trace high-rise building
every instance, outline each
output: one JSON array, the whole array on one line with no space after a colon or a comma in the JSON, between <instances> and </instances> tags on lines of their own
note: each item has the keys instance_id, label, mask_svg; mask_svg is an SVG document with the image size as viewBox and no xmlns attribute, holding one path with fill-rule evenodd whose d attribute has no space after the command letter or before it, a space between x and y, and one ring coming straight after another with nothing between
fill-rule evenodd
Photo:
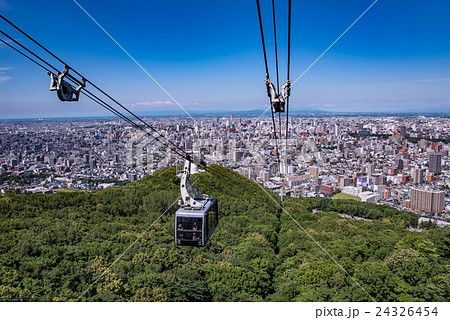
<instances>
[{"instance_id":1,"label":"high-rise building","mask_svg":"<svg viewBox=\"0 0 450 320\"><path fill-rule=\"evenodd\" d=\"M334 134L335 136L339 136L341 130L340 129L339 124L335 124L334 129Z\"/></svg>"},{"instance_id":2,"label":"high-rise building","mask_svg":"<svg viewBox=\"0 0 450 320\"><path fill-rule=\"evenodd\" d=\"M309 173L310 177L318 177L319 175L319 168L317 167L310 167L309 169Z\"/></svg>"},{"instance_id":3,"label":"high-rise building","mask_svg":"<svg viewBox=\"0 0 450 320\"><path fill-rule=\"evenodd\" d=\"M399 170L403 170L404 164L402 159L396 159L395 162L395 168L397 168Z\"/></svg>"},{"instance_id":4,"label":"high-rise building","mask_svg":"<svg viewBox=\"0 0 450 320\"><path fill-rule=\"evenodd\" d=\"M265 182L269 181L270 177L270 173L269 172L264 170L265 171L260 171L260 177L263 182Z\"/></svg>"},{"instance_id":5,"label":"high-rise building","mask_svg":"<svg viewBox=\"0 0 450 320\"><path fill-rule=\"evenodd\" d=\"M404 169L406 170L410 164L411 163L409 159L403 159L403 169Z\"/></svg>"},{"instance_id":6,"label":"high-rise building","mask_svg":"<svg viewBox=\"0 0 450 320\"><path fill-rule=\"evenodd\" d=\"M338 177L338 185L340 189L341 187L341 189L345 187L350 185L351 183L351 179L348 177L341 175L339 176Z\"/></svg>"},{"instance_id":7,"label":"high-rise building","mask_svg":"<svg viewBox=\"0 0 450 320\"><path fill-rule=\"evenodd\" d=\"M96 168L97 164L97 163L96 159L92 158L91 158L89 162L90 171L91 170L92 170Z\"/></svg>"},{"instance_id":8,"label":"high-rise building","mask_svg":"<svg viewBox=\"0 0 450 320\"><path fill-rule=\"evenodd\" d=\"M375 170L375 164L371 164L373 163L369 164L368 163L367 170L367 174L368 176L372 176L374 174Z\"/></svg>"},{"instance_id":9,"label":"high-rise building","mask_svg":"<svg viewBox=\"0 0 450 320\"><path fill-rule=\"evenodd\" d=\"M411 175L414 182L414 183L418 184L422 184L423 182L423 169L416 168L411 171Z\"/></svg>"},{"instance_id":10,"label":"high-rise building","mask_svg":"<svg viewBox=\"0 0 450 320\"><path fill-rule=\"evenodd\" d=\"M409 207L415 210L430 212L439 213L443 211L445 207L445 191L440 191L428 190L424 189L410 188L410 200Z\"/></svg>"},{"instance_id":11,"label":"high-rise building","mask_svg":"<svg viewBox=\"0 0 450 320\"><path fill-rule=\"evenodd\" d=\"M400 136L405 137L407 136L406 127L405 125L401 125L400 124L399 129Z\"/></svg>"},{"instance_id":12,"label":"high-rise building","mask_svg":"<svg viewBox=\"0 0 450 320\"><path fill-rule=\"evenodd\" d=\"M380 175L379 178L379 185L386 185L387 183L387 179L384 175Z\"/></svg>"},{"instance_id":13,"label":"high-rise building","mask_svg":"<svg viewBox=\"0 0 450 320\"><path fill-rule=\"evenodd\" d=\"M238 162L242 159L243 155L243 152L241 151L233 151L233 160L234 162Z\"/></svg>"},{"instance_id":14,"label":"high-rise building","mask_svg":"<svg viewBox=\"0 0 450 320\"><path fill-rule=\"evenodd\" d=\"M429 165L428 163L429 168L429 172L436 173L440 173L441 171L441 161L442 157L441 153L430 153L429 156Z\"/></svg>"}]
</instances>

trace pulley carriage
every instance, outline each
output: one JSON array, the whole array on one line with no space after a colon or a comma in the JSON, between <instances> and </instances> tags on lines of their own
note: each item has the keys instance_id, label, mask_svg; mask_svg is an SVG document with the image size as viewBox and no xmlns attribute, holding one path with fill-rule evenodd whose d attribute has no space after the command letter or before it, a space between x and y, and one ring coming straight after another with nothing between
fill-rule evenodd
<instances>
[{"instance_id":1,"label":"pulley carriage","mask_svg":"<svg viewBox=\"0 0 450 320\"><path fill-rule=\"evenodd\" d=\"M66 65L63 72L58 72L58 75L50 72L46 72L51 78L50 91L57 91L57 95L60 100L64 102L65 101L78 101L81 89L85 87L86 80L83 77L81 81L73 78L71 79L79 85L75 88L70 84L63 79L69 75L70 68Z\"/></svg>"}]
</instances>

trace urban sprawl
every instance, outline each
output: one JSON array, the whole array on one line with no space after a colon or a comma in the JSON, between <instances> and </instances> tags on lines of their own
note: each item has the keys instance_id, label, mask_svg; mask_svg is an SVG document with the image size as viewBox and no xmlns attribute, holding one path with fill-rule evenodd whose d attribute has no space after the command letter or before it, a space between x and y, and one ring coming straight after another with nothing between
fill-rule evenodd
<instances>
[{"instance_id":1,"label":"urban sprawl","mask_svg":"<svg viewBox=\"0 0 450 320\"><path fill-rule=\"evenodd\" d=\"M195 161L203 160L210 164L216 164L231 168L240 174L259 183L283 196L324 197L348 199L388 205L401 210L409 210L421 215L423 221L432 221L441 226L449 225L445 220L450 218L449 190L450 182L450 117L431 117L357 116L291 117L287 139L283 122L275 137L271 117L201 117L195 120L175 117L144 119L159 132L144 133L121 121L112 119L93 119L0 121L0 192L41 193L68 192L75 190L95 190L122 185L129 181L134 181L161 168L180 164L183 160L168 140L192 155Z\"/></svg>"}]
</instances>

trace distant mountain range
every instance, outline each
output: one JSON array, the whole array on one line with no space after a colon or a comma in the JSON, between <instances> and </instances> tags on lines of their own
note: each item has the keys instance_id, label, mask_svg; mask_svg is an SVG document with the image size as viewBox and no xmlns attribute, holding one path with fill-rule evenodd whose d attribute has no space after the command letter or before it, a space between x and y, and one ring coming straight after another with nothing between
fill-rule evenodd
<instances>
[{"instance_id":1,"label":"distant mountain range","mask_svg":"<svg viewBox=\"0 0 450 320\"><path fill-rule=\"evenodd\" d=\"M439 115L446 116L450 116L450 110L447 108L433 109L426 112L419 112L414 110L410 111L375 112L369 112L365 111L361 112L343 111L325 111L317 109L304 109L296 108L289 110L289 115L294 116L318 115L321 116L367 116L391 116L395 115L404 116L431 115L435 116ZM266 116L270 115L270 110L265 111L265 109L237 110L226 110L217 109L213 110L189 110L189 112L193 117L198 116L225 116L230 115L251 117L253 116L258 117L265 113ZM141 116L148 117L171 116L175 116L182 117L188 115L181 110L163 110L155 112L145 112L137 113Z\"/></svg>"},{"instance_id":2,"label":"distant mountain range","mask_svg":"<svg viewBox=\"0 0 450 320\"><path fill-rule=\"evenodd\" d=\"M200 116L217 115L219 116L228 115L259 116L265 112L265 109L238 110L214 109L216 110L187 110L193 116ZM138 115L145 116L182 116L187 114L181 110L160 110L162 111L142 112ZM295 109L290 112L290 114L325 114L331 112L314 109ZM270 110L267 110L266 114L270 114Z\"/></svg>"},{"instance_id":3,"label":"distant mountain range","mask_svg":"<svg viewBox=\"0 0 450 320\"><path fill-rule=\"evenodd\" d=\"M289 116L319 116L323 117L338 116L420 116L439 116L450 117L450 108L442 107L440 108L434 108L430 109L425 112L417 110L417 109L387 112L386 111L374 112L370 112L364 111L360 112L350 111L326 111L313 108L304 109L300 108L292 108L289 112ZM209 116L228 116L232 115L236 116L253 117L259 117L265 113L265 117L270 115L270 110L260 109L241 110L225 109L212 109L208 110L202 109L195 109L193 110L188 110L189 114L194 117ZM135 111L134 113L141 117L187 117L189 116L180 109L171 109L144 111ZM82 120L89 119L97 119L116 118L112 116L97 116L75 117L53 117L31 118L4 119L0 119L0 121L35 120L66 119L78 119Z\"/></svg>"}]
</instances>

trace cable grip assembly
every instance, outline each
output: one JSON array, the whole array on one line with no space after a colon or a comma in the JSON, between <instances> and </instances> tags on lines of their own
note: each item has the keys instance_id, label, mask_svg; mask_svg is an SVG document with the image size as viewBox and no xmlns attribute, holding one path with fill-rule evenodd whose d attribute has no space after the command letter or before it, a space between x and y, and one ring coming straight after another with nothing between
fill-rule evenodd
<instances>
[{"instance_id":1,"label":"cable grip assembly","mask_svg":"<svg viewBox=\"0 0 450 320\"><path fill-rule=\"evenodd\" d=\"M269 78L267 74L266 75L265 82L266 84L268 97L270 98L270 102L272 110L275 113L283 113L285 110L285 102L287 98L288 98L290 94L291 82L292 81L288 80L281 86L281 92L278 94L274 85L271 83Z\"/></svg>"},{"instance_id":2,"label":"cable grip assembly","mask_svg":"<svg viewBox=\"0 0 450 320\"><path fill-rule=\"evenodd\" d=\"M58 76L50 71L46 73L51 77L50 91L57 91L58 98L62 101L68 101L70 102L74 101L78 101L81 89L86 86L86 79L82 78L80 81L72 77L69 73L70 67L65 64L65 68L63 72L58 72ZM63 79L67 76L70 76L71 79L79 85L75 88L70 84Z\"/></svg>"}]
</instances>

